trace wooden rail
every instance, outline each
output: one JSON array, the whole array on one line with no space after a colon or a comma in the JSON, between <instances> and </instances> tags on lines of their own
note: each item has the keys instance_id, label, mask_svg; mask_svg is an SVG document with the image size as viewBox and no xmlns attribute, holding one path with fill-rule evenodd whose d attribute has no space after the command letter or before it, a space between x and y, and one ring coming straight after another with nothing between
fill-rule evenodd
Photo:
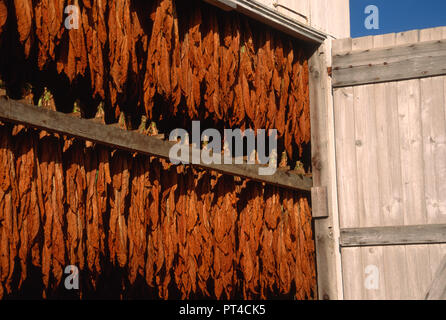
<instances>
[{"instance_id":1,"label":"wooden rail","mask_svg":"<svg viewBox=\"0 0 446 320\"><path fill-rule=\"evenodd\" d=\"M446 74L446 40L437 40L383 48L362 50L334 53L332 66L333 78L333 87L343 87L359 85L392 81L396 81L444 75Z\"/></svg>"},{"instance_id":2,"label":"wooden rail","mask_svg":"<svg viewBox=\"0 0 446 320\"><path fill-rule=\"evenodd\" d=\"M433 244L446 243L446 224L437 224L435 225L403 226L387 227L359 228L353 228L341 229L341 234L340 243L341 247L354 247L371 246L394 245L406 245L429 244Z\"/></svg>"},{"instance_id":3,"label":"wooden rail","mask_svg":"<svg viewBox=\"0 0 446 320\"><path fill-rule=\"evenodd\" d=\"M76 118L66 114L39 108L35 106L12 100L0 99L0 119L7 122L19 123L24 125L86 140L109 146L118 149L169 159L169 153L171 148L175 143L158 139L154 137L146 136L136 132L123 130L113 126L104 125L90 120ZM262 165L234 164L206 164L201 162L196 166L230 175L243 177L273 185L285 188L302 191L311 191L313 183L311 178L295 174L291 172L278 169L274 175L267 176L259 175L259 169Z\"/></svg>"}]
</instances>

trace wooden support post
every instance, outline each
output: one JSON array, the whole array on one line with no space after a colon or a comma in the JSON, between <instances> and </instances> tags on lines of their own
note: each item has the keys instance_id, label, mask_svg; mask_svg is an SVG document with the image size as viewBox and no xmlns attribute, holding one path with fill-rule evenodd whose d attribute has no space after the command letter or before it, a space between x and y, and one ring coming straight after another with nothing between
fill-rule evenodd
<instances>
[{"instance_id":1,"label":"wooden support post","mask_svg":"<svg viewBox=\"0 0 446 320\"><path fill-rule=\"evenodd\" d=\"M314 221L316 249L318 290L319 299L332 300L343 298L341 264L338 239L339 239L339 225L337 203L337 190L335 157L334 124L333 103L331 81L327 71L331 61L331 40L326 40L314 53L309 61L310 75L310 98L312 138L311 136L313 179L315 189L312 195L312 206L317 217ZM320 195L325 192L321 190L325 190L326 197Z\"/></svg>"}]
</instances>

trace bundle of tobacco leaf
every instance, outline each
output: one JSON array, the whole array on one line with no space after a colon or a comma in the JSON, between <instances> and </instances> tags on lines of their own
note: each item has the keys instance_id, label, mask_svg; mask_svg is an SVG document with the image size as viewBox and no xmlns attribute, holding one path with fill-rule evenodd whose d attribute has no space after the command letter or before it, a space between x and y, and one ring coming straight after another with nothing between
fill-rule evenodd
<instances>
[{"instance_id":1,"label":"bundle of tobacco leaf","mask_svg":"<svg viewBox=\"0 0 446 320\"><path fill-rule=\"evenodd\" d=\"M306 195L247 180L204 171L187 166L174 166L164 160L112 149L107 147L17 125L0 124L0 298L19 292L31 278L41 283L42 297L52 296L63 285L64 267L76 265L81 273L80 298L89 290L107 290L106 284L114 277L120 277L120 291L124 293L142 280L161 299L194 297L264 299L280 295L304 299L315 298L315 264L311 212ZM199 118L220 126L260 129L276 128L290 159L310 141L308 74L307 56L301 44L282 34L238 14L220 11L200 1L145 0L18 0L10 1L0 0L0 71L16 69L14 74L2 74L10 88L18 78L39 85L41 74L51 83L65 77L68 84L67 91L85 92L104 103L94 118L102 123L119 121L121 129L133 129L131 124L143 114L149 119L171 120L180 118L186 123ZM79 29L65 29L65 7L71 4L79 8ZM38 106L54 110L60 108L46 86ZM80 111L76 116L94 115L96 104L79 101ZM140 134L153 134L144 121L140 128ZM281 166L287 166L285 153ZM32 92L26 98L32 100Z\"/></svg>"},{"instance_id":2,"label":"bundle of tobacco leaf","mask_svg":"<svg viewBox=\"0 0 446 320\"><path fill-rule=\"evenodd\" d=\"M16 0L7 2L0 0L0 32L12 33L18 32L18 40L11 37L2 46L23 48L21 54L16 53L7 59L9 65L21 56L39 71L51 72L55 70L69 80L71 90L83 81L90 83L92 96L105 101L110 118L118 119L121 112L129 109L135 116L144 113L150 118L161 113L164 119L178 115L189 120L206 119L227 124L232 127L260 129L276 128L289 156L293 157L293 150L298 150L302 155L302 147L310 141L310 129L308 79L308 59L302 44L281 33L237 13L228 13L196 0L186 2L171 0L83 0ZM66 29L65 22L76 17L63 12L67 5L73 5L79 8L79 18L78 29ZM22 63L18 60L14 63L19 68ZM5 25L7 16L10 22Z\"/></svg>"},{"instance_id":3,"label":"bundle of tobacco leaf","mask_svg":"<svg viewBox=\"0 0 446 320\"><path fill-rule=\"evenodd\" d=\"M6 0L0 0L0 36L1 36L3 29L4 26L6 22L8 14L8 10L6 4Z\"/></svg>"},{"instance_id":4,"label":"bundle of tobacco leaf","mask_svg":"<svg viewBox=\"0 0 446 320\"><path fill-rule=\"evenodd\" d=\"M315 269L314 242L311 225L311 212L306 195L247 180L201 170L186 166L175 166L161 159L110 149L106 147L16 125L1 124L0 129L0 292L4 297L19 291L31 275L30 268L40 269L43 297L50 297L63 284L64 270L68 265L75 265L83 278L79 296L88 288L100 289L100 279L107 276L105 270L111 266L119 269L124 291L129 289L140 279L157 292L159 298L166 299L179 293L181 298L197 297L263 299L278 295L292 295L299 299L315 298Z\"/></svg>"}]
</instances>

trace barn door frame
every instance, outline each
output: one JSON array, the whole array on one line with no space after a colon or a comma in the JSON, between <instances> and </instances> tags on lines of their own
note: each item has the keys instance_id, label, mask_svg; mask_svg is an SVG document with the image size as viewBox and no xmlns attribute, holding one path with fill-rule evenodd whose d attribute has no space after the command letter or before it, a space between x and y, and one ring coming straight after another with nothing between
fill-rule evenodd
<instances>
[{"instance_id":1,"label":"barn door frame","mask_svg":"<svg viewBox=\"0 0 446 320\"><path fill-rule=\"evenodd\" d=\"M312 208L314 223L318 293L318 298L322 300L343 300L343 287L340 248L339 243L340 234L337 195L337 177L335 149L334 114L331 73L330 75L332 38L328 38L320 45L315 50L309 60L310 113L311 117L311 149L313 177L312 202Z\"/></svg>"}]
</instances>

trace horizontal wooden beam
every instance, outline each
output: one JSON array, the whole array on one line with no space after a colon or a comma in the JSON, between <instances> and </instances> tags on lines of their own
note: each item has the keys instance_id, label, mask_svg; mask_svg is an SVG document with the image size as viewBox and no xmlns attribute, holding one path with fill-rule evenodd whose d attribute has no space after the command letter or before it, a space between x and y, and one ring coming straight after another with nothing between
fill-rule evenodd
<instances>
[{"instance_id":1,"label":"horizontal wooden beam","mask_svg":"<svg viewBox=\"0 0 446 320\"><path fill-rule=\"evenodd\" d=\"M13 100L0 99L0 119L7 122L17 123L45 130L94 142L115 148L168 159L170 150L175 143L158 139L154 137L146 136L139 133L120 129L114 126L110 126L97 123L91 120L76 118L63 113L48 110ZM311 178L295 174L288 171L277 170L274 175L259 175L259 169L262 165L234 164L206 164L201 162L195 166L205 169L216 171L225 174L247 178L257 181L290 189L310 192L313 183Z\"/></svg>"},{"instance_id":2,"label":"horizontal wooden beam","mask_svg":"<svg viewBox=\"0 0 446 320\"><path fill-rule=\"evenodd\" d=\"M333 78L333 87L342 87L384 82L406 80L427 77L446 75L446 38L445 40L429 41L413 44L396 46L384 48L365 50L352 51L340 53L334 53L332 66Z\"/></svg>"},{"instance_id":3,"label":"horizontal wooden beam","mask_svg":"<svg viewBox=\"0 0 446 320\"><path fill-rule=\"evenodd\" d=\"M352 247L373 246L396 245L436 244L441 243L446 243L446 224L436 225L405 226L385 227L361 228L355 228L341 229L340 242L341 247Z\"/></svg>"}]
</instances>

